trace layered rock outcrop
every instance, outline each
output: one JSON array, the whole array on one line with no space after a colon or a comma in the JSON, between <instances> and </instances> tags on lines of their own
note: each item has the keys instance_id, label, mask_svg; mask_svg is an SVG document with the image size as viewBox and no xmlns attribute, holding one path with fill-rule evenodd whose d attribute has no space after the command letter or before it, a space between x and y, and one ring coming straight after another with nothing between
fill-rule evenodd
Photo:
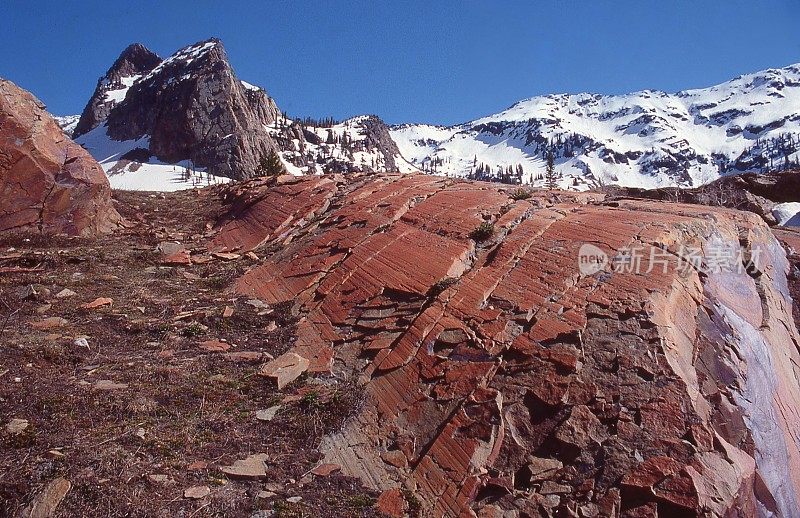
<instances>
[{"instance_id":1,"label":"layered rock outcrop","mask_svg":"<svg viewBox=\"0 0 800 518\"><path fill-rule=\"evenodd\" d=\"M129 47L101 81L79 124L78 134L104 120L102 128L113 141L146 141L146 153L169 164L189 159L195 167L204 169L213 175L244 179L255 174L259 160L277 147L267 128L277 118L278 110L273 100L262 89L244 85L235 75L223 46L219 40L211 39L184 48L162 61L141 46ZM125 89L113 87L112 96L115 102L108 102L109 94L104 90L111 77L129 73L120 80ZM137 160L147 159L139 153Z\"/></svg>"},{"instance_id":2,"label":"layered rock outcrop","mask_svg":"<svg viewBox=\"0 0 800 518\"><path fill-rule=\"evenodd\" d=\"M8 81L0 79L0 230L38 230L44 232L88 236L111 230L122 220L112 205L109 182L101 168L87 152L64 135L59 126L46 111L44 105L32 95Z\"/></svg>"},{"instance_id":3,"label":"layered rock outcrop","mask_svg":"<svg viewBox=\"0 0 800 518\"><path fill-rule=\"evenodd\" d=\"M366 403L343 430L328 437L322 447L326 459L395 500L412 491L427 516L794 516L800 504L800 339L791 315L786 255L763 221L751 213L641 200L604 201L602 195L534 192L528 199L501 186L414 175L383 176L370 179L329 176L242 184L228 188L233 205L210 248L218 250L255 250L266 259L236 282L235 291L271 304L292 301L300 319L294 353L306 359L311 373L358 377L366 393ZM588 243L612 257L638 257L635 269L600 261L595 273L580 270L581 248ZM731 270L711 270L721 242L733 245ZM615 255L637 249L638 255Z\"/></svg>"}]
</instances>

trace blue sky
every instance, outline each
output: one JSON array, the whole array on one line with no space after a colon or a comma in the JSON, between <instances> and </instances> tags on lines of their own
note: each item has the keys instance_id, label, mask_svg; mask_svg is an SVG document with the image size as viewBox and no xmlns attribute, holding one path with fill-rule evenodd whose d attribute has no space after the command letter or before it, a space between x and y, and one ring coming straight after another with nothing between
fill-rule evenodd
<instances>
[{"instance_id":1,"label":"blue sky","mask_svg":"<svg viewBox=\"0 0 800 518\"><path fill-rule=\"evenodd\" d=\"M55 114L80 113L100 77L127 44L138 41L165 57L185 45L213 36L221 37L239 77L264 87L290 116L345 117L363 113L377 113L390 123L409 122L457 123L499 111L518 100L540 94L570 92L622 93L647 88L675 91L686 88L708 86L748 72L800 62L800 3L796 0L674 0L424 1L274 1L243 3L231 1L83 2L3 0L0 4L0 75L37 94Z\"/></svg>"}]
</instances>

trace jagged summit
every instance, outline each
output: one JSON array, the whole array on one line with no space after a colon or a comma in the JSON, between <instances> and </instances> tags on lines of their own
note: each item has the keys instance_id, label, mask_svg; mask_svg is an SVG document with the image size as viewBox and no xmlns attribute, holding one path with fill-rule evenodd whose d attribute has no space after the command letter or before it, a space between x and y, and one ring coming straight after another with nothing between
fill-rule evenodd
<instances>
[{"instance_id":1,"label":"jagged summit","mask_svg":"<svg viewBox=\"0 0 800 518\"><path fill-rule=\"evenodd\" d=\"M403 155L418 167L440 174L508 180L507 171L522 166L522 182L543 183L547 149L553 149L561 186L583 188L608 183L642 187L689 186L707 183L723 175L749 171L762 172L795 166L800 158L800 64L740 76L730 81L707 88L685 90L675 93L647 90L622 95L580 94L556 94L533 97L516 103L500 113L455 126L445 127L417 124L393 127L391 132Z\"/></svg>"},{"instance_id":2,"label":"jagged summit","mask_svg":"<svg viewBox=\"0 0 800 518\"><path fill-rule=\"evenodd\" d=\"M377 116L360 116L338 123L329 119L321 126L309 121L292 120L282 113L264 88L239 80L231 66L223 44L219 39L212 38L185 47L163 60L140 44L130 45L100 80L75 132L79 142L87 148L103 166L116 189L170 190L251 177L258 174L260 161L273 152L277 153L289 173L302 174L324 172L371 172L415 169L404 161L385 124Z\"/></svg>"},{"instance_id":3,"label":"jagged summit","mask_svg":"<svg viewBox=\"0 0 800 518\"><path fill-rule=\"evenodd\" d=\"M162 61L160 57L140 43L134 43L126 48L103 76L99 80L94 93L84 109L78 123L73 131L73 137L78 137L93 129L107 118L112 108L125 98L128 88L143 75L157 67Z\"/></svg>"},{"instance_id":4,"label":"jagged summit","mask_svg":"<svg viewBox=\"0 0 800 518\"><path fill-rule=\"evenodd\" d=\"M95 129L79 137L79 142L87 147L104 165L115 185L115 175L126 179L115 186L160 189L192 179L198 181L214 181L218 178L245 178L253 174L261 157L277 148L267 129L279 113L277 106L263 89L248 88L238 79L230 64L222 42L214 37L185 47L163 61L138 43L128 47L100 83L89 107L99 105L103 109L90 111L96 115ZM107 83L118 87L108 90ZM131 185L130 176L138 176ZM104 101L98 101L101 94L105 96Z\"/></svg>"}]
</instances>

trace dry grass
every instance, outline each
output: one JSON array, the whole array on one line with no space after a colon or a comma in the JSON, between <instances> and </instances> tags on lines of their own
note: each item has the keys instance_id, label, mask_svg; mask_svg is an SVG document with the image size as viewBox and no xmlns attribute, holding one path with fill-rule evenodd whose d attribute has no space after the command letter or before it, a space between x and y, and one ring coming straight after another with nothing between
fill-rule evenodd
<instances>
[{"instance_id":1,"label":"dry grass","mask_svg":"<svg viewBox=\"0 0 800 518\"><path fill-rule=\"evenodd\" d=\"M374 495L351 479L336 475L319 479L304 475L320 460L316 447L323 434L338 428L357 406L361 392L352 384L328 380L302 379L280 393L256 374L260 363L235 362L197 348L198 341L220 338L238 346L231 351L253 351L277 355L288 349L295 337L294 323L289 306L277 306L268 315L224 290L250 265L249 259L232 262L215 261L186 268L162 267L154 247L162 240L177 238L190 248L203 248L202 235L220 207L213 196L206 191L154 196L142 193L117 193L119 211L139 225L96 241L9 234L0 238L0 266L40 267L41 272L0 276L0 440L0 516L15 516L42 486L57 476L64 476L74 484L59 508L58 516L250 516L260 509L275 511L277 516L372 516ZM262 482L228 481L218 468L258 451L269 454L268 480ZM255 420L255 412L280 402L291 393L301 394L268 423ZM195 485L209 485L213 495L203 500L184 500L183 489ZM37 331L29 324L47 317L62 317L70 323L64 327ZM34 283L50 291L50 296L20 301L19 291ZM86 311L78 306L99 297L114 298L112 307ZM22 434L10 435L4 425L14 418L27 419L30 425ZM93 385L100 379L128 385L118 390L96 390ZM276 496L265 500L257 497L264 484L284 489ZM73 298L57 299L55 294L65 287L78 293ZM89 349L73 344L77 336L88 336ZM196 460L208 463L206 469L188 470ZM167 475L168 482L153 482L147 475ZM303 496L300 505L284 502L288 496ZM235 308L231 318L221 318L225 305ZM176 321L175 316L192 312L190 316Z\"/></svg>"}]
</instances>

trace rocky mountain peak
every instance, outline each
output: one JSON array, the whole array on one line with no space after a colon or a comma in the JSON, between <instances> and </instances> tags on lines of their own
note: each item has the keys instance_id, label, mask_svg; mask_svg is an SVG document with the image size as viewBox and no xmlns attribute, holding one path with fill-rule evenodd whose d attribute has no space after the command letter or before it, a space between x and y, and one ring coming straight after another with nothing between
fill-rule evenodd
<instances>
[{"instance_id":1,"label":"rocky mountain peak","mask_svg":"<svg viewBox=\"0 0 800 518\"><path fill-rule=\"evenodd\" d=\"M121 78L144 73L150 71L161 63L162 59L156 54L140 43L135 43L128 46L120 55L106 74L106 78Z\"/></svg>"},{"instance_id":2,"label":"rocky mountain peak","mask_svg":"<svg viewBox=\"0 0 800 518\"><path fill-rule=\"evenodd\" d=\"M156 68L163 60L140 43L134 43L126 48L103 76L99 79L94 93L84 109L78 123L73 131L73 136L77 137L90 131L103 122L108 116L112 108L124 99L128 89L138 78Z\"/></svg>"},{"instance_id":3,"label":"rocky mountain peak","mask_svg":"<svg viewBox=\"0 0 800 518\"><path fill-rule=\"evenodd\" d=\"M167 163L190 161L193 167L201 168L214 175L232 178L244 178L253 175L262 156L277 148L267 129L279 113L277 106L263 89L247 86L239 80L230 64L222 42L214 37L183 48L162 61L147 61L152 67L122 81L127 87L120 99L110 107L101 131L112 141L136 141L136 159L143 162L152 157ZM122 55L138 56L142 51L135 45L128 48Z\"/></svg>"}]
</instances>

